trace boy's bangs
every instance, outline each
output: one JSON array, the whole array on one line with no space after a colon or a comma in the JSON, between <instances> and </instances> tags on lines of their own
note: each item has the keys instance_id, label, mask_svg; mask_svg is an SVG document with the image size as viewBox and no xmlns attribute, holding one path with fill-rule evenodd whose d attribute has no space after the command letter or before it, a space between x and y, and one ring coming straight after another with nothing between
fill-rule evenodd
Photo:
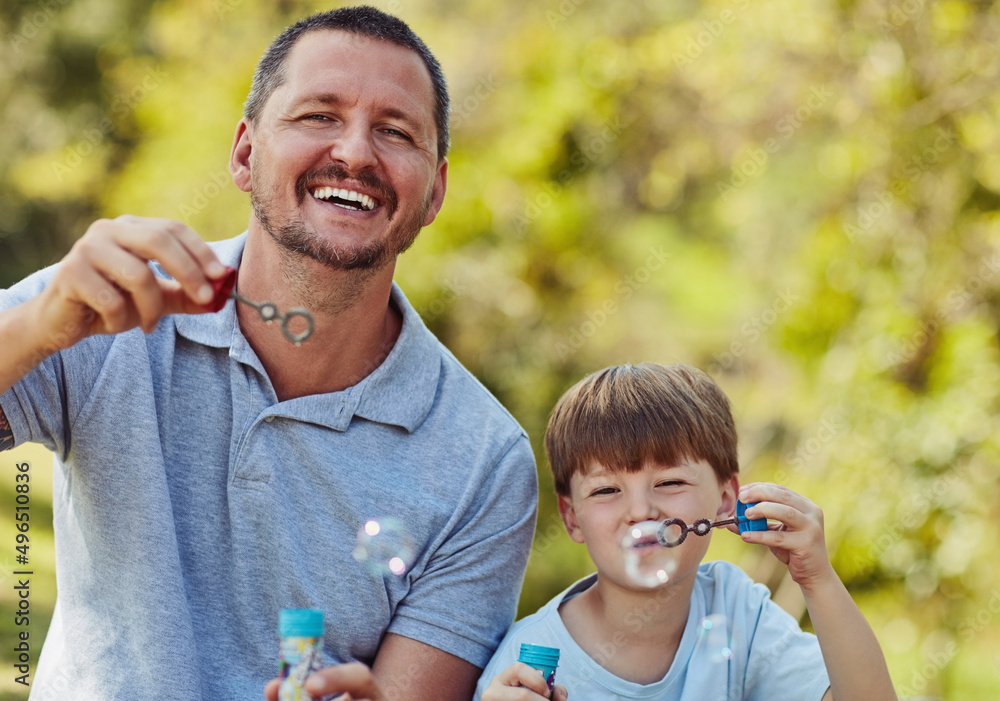
<instances>
[{"instance_id":1,"label":"boy's bangs","mask_svg":"<svg viewBox=\"0 0 1000 701\"><path fill-rule=\"evenodd\" d=\"M581 412L574 439L577 447L572 472L585 472L595 462L614 472L639 472L650 462L668 466L676 465L687 459L705 459L710 461L711 442L703 430L699 430L697 413L685 411L683 416L676 416L676 405L671 412L660 403L641 401L642 397L636 397L637 403L612 403L591 407L591 411Z\"/></svg>"},{"instance_id":2,"label":"boy's bangs","mask_svg":"<svg viewBox=\"0 0 1000 701\"><path fill-rule=\"evenodd\" d=\"M546 436L546 447L553 470L557 492L569 494L569 480L574 473L586 473L595 462L612 471L638 472L649 462L667 466L677 465L686 459L706 461L712 466L720 482L737 473L735 426L724 394L707 375L693 368L677 365L666 367L651 363L607 368L586 378L569 390L554 409Z\"/></svg>"}]
</instances>

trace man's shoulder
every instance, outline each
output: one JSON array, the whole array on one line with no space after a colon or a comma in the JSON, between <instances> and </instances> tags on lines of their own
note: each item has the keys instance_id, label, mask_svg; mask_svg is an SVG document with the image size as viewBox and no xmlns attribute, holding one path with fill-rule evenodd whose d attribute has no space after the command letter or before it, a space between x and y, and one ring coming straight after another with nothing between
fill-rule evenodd
<instances>
[{"instance_id":1,"label":"man's shoulder","mask_svg":"<svg viewBox=\"0 0 1000 701\"><path fill-rule=\"evenodd\" d=\"M400 288L396 285L397 303L405 305L404 314L406 320L415 324L418 333L424 340L419 346L425 354L433 353L440 365L435 403L437 409L450 415L457 424L477 427L478 432L484 428L527 437L524 430L513 416L484 384L470 371L457 358L425 325Z\"/></svg>"},{"instance_id":2,"label":"man's shoulder","mask_svg":"<svg viewBox=\"0 0 1000 701\"><path fill-rule=\"evenodd\" d=\"M207 243L221 261L234 261L237 257L241 255L246 243L248 231L245 231L237 235L224 239L209 241Z\"/></svg>"},{"instance_id":3,"label":"man's shoulder","mask_svg":"<svg viewBox=\"0 0 1000 701\"><path fill-rule=\"evenodd\" d=\"M523 434L524 430L513 416L485 385L454 356L435 336L435 341L440 349L442 365L441 386L443 392L447 391L451 394L450 398L461 403L463 407L473 408L477 414L488 416L498 423ZM470 415L470 419L476 418Z\"/></svg>"}]
</instances>

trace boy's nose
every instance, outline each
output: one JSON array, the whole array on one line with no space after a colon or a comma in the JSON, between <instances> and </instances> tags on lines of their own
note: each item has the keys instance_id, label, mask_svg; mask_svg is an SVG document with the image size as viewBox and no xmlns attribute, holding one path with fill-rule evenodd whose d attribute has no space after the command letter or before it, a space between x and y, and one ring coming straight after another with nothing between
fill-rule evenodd
<instances>
[{"instance_id":1,"label":"boy's nose","mask_svg":"<svg viewBox=\"0 0 1000 701\"><path fill-rule=\"evenodd\" d=\"M628 503L628 522L631 524L649 520L658 520L662 517L660 511L649 496L645 494L636 494L631 497Z\"/></svg>"}]
</instances>

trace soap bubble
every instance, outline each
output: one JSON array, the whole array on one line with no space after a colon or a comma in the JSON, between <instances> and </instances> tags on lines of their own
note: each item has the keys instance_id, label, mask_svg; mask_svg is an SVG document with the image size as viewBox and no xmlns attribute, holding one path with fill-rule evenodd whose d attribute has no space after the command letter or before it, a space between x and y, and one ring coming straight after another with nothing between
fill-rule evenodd
<instances>
[{"instance_id":1,"label":"soap bubble","mask_svg":"<svg viewBox=\"0 0 1000 701\"><path fill-rule=\"evenodd\" d=\"M406 573L413 563L415 544L414 538L397 519L396 518L370 519L357 531L356 545L352 554L355 560L363 564L374 574L400 576Z\"/></svg>"},{"instance_id":2,"label":"soap bubble","mask_svg":"<svg viewBox=\"0 0 1000 701\"><path fill-rule=\"evenodd\" d=\"M624 557L625 574L633 581L641 586L653 588L666 584L677 569L677 551L663 546L657 537L662 525L659 521L642 521L629 528L622 542Z\"/></svg>"},{"instance_id":3,"label":"soap bubble","mask_svg":"<svg viewBox=\"0 0 1000 701\"><path fill-rule=\"evenodd\" d=\"M698 627L697 646L707 651L709 659L715 663L722 663L727 662L732 658L733 654L730 644L730 637L727 618L720 614L711 614L703 619Z\"/></svg>"}]
</instances>

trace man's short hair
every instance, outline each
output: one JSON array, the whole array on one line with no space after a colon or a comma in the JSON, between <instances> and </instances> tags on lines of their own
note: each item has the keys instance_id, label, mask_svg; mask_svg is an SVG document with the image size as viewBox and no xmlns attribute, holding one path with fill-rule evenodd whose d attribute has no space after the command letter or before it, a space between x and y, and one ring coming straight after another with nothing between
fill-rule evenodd
<instances>
[{"instance_id":1,"label":"man's short hair","mask_svg":"<svg viewBox=\"0 0 1000 701\"><path fill-rule=\"evenodd\" d=\"M389 42L417 53L429 72L435 100L434 117L437 130L438 159L447 155L450 142L448 123L450 109L447 85L440 65L423 41L401 20L370 6L344 7L316 14L300 20L283 31L269 47L258 63L244 108L244 117L251 123L259 117L268 98L285 81L285 60L298 39L307 33L318 31L341 31Z\"/></svg>"},{"instance_id":2,"label":"man's short hair","mask_svg":"<svg viewBox=\"0 0 1000 701\"><path fill-rule=\"evenodd\" d=\"M609 367L589 375L569 389L558 401L550 417L545 436L545 446L558 495L569 496L571 475L586 473L595 462L612 471L639 472L650 462L668 466L676 465L685 459L705 461L711 465L720 484L738 472L737 435L728 400L723 392L706 373L684 364L662 365L653 362Z\"/></svg>"}]
</instances>

